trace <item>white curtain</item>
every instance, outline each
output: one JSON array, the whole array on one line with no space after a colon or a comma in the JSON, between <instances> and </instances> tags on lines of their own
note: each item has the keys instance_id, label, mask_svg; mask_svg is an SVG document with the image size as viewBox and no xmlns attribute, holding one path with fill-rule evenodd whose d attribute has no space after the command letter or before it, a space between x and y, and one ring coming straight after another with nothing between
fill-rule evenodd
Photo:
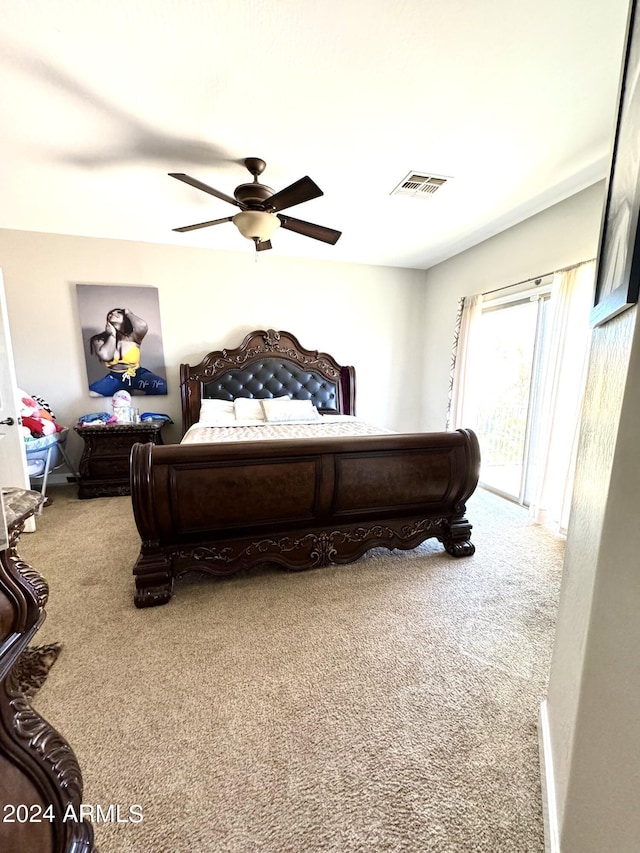
<instances>
[{"instance_id":1,"label":"white curtain","mask_svg":"<svg viewBox=\"0 0 640 853\"><path fill-rule=\"evenodd\" d=\"M576 459L576 449L580 416L584 391L591 333L589 323L589 315L592 304L595 261L591 261L555 274L552 285L549 309L551 313L548 338L541 367L540 400L541 421L536 444L532 449L535 475L530 502L530 514L537 523L557 525L561 532L566 532L568 522Z\"/></svg>"},{"instance_id":2,"label":"white curtain","mask_svg":"<svg viewBox=\"0 0 640 853\"><path fill-rule=\"evenodd\" d=\"M478 333L478 321L481 315L483 298L482 294L464 297L454 368L450 410L448 418L448 424L452 429L465 428L474 429L478 408L476 395L478 384L474 379L477 360L473 355Z\"/></svg>"}]
</instances>

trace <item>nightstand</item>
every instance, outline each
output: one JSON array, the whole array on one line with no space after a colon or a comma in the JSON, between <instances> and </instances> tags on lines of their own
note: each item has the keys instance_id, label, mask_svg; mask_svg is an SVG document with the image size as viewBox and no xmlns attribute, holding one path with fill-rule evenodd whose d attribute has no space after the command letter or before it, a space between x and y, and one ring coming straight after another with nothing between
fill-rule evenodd
<instances>
[{"instance_id":1,"label":"nightstand","mask_svg":"<svg viewBox=\"0 0 640 853\"><path fill-rule=\"evenodd\" d=\"M156 444L162 444L161 430L166 421L146 421L138 424L106 424L74 427L75 431L84 441L84 449L79 465L79 482L78 497L82 499L106 496L130 495L130 452L134 444L152 442Z\"/></svg>"}]
</instances>

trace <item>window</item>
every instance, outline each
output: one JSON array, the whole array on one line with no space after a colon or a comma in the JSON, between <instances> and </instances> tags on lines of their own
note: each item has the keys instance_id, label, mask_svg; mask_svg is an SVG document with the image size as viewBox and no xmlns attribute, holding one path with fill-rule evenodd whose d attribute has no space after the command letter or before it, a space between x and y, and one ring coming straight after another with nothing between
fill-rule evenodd
<instances>
[{"instance_id":1,"label":"window","mask_svg":"<svg viewBox=\"0 0 640 853\"><path fill-rule=\"evenodd\" d=\"M494 306L489 302L484 305L479 318L478 332L477 411L476 429L482 450L481 484L528 505L532 477L530 449L537 432L536 381L539 371L549 294L543 296L527 297Z\"/></svg>"},{"instance_id":2,"label":"window","mask_svg":"<svg viewBox=\"0 0 640 853\"><path fill-rule=\"evenodd\" d=\"M576 459L576 448L590 342L589 314L593 299L595 261L591 260L538 279L481 295L464 297L456 339L448 424L454 428L469 427L477 432L482 454L481 484L527 506L538 522L555 524L561 532L566 530Z\"/></svg>"}]
</instances>

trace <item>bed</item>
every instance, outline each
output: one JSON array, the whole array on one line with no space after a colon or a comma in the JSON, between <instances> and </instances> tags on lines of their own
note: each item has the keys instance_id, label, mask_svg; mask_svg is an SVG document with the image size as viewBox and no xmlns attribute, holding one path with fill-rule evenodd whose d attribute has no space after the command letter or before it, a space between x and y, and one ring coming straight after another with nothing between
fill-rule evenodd
<instances>
[{"instance_id":1,"label":"bed","mask_svg":"<svg viewBox=\"0 0 640 853\"><path fill-rule=\"evenodd\" d=\"M293 571L352 562L372 548L411 549L434 536L454 558L474 554L470 524L465 516L466 502L478 484L480 458L478 443L473 431L398 434L363 423L355 417L356 380L354 367L340 365L330 354L305 349L292 333L270 329L250 332L238 347L210 352L197 365L180 365L183 440L175 445L135 444L131 453L131 500L141 545L134 567L136 607L166 604L173 594L175 579L193 570L223 577L268 562ZM263 421L255 424L248 415L262 410ZM242 440L231 440L241 426Z\"/></svg>"}]
</instances>

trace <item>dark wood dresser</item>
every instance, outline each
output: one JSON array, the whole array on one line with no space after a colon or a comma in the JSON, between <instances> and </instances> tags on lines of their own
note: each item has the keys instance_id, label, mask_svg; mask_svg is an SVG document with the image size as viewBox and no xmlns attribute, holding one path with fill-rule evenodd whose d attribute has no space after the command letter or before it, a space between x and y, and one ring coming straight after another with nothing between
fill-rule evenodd
<instances>
[{"instance_id":1,"label":"dark wood dresser","mask_svg":"<svg viewBox=\"0 0 640 853\"><path fill-rule=\"evenodd\" d=\"M79 482L78 497L82 499L109 496L130 495L130 453L134 444L151 442L155 444L162 444L161 430L165 422L156 420L133 424L106 424L86 426L76 426L75 431L84 440L84 449L79 465Z\"/></svg>"},{"instance_id":2,"label":"dark wood dresser","mask_svg":"<svg viewBox=\"0 0 640 853\"><path fill-rule=\"evenodd\" d=\"M48 597L48 585L35 569L19 558L16 547L26 521L37 511L43 499L39 493L20 489L2 489L8 534L8 546L0 550L0 850L4 853L90 853L93 849L93 829L89 823L68 818L71 813L78 815L82 797L83 784L80 769L72 749L62 736L34 711L16 674L16 664L45 619L45 607Z\"/></svg>"}]
</instances>

